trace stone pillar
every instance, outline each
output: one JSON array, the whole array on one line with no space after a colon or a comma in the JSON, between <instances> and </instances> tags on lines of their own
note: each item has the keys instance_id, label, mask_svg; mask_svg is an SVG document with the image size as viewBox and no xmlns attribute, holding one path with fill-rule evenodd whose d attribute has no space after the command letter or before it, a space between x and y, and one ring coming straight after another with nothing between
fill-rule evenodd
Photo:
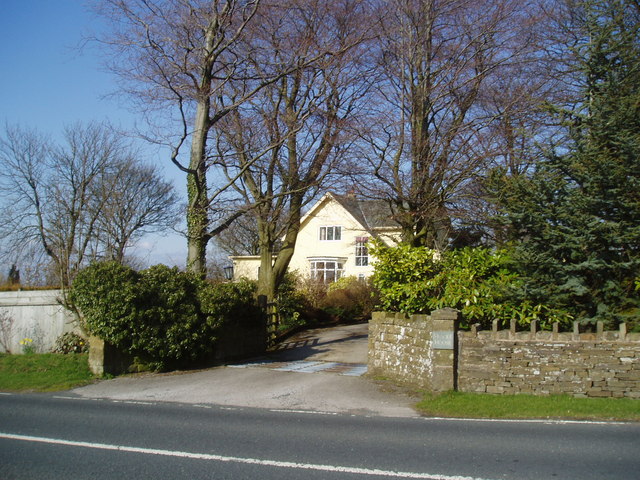
<instances>
[{"instance_id":1,"label":"stone pillar","mask_svg":"<svg viewBox=\"0 0 640 480\"><path fill-rule=\"evenodd\" d=\"M99 338L94 336L89 336L89 357L88 361L91 372L95 375L101 376L105 374L104 367L104 356L105 342Z\"/></svg>"},{"instance_id":2,"label":"stone pillar","mask_svg":"<svg viewBox=\"0 0 640 480\"><path fill-rule=\"evenodd\" d=\"M129 355L118 350L112 345L95 336L89 336L89 368L94 375L101 376L106 374L117 375L129 372L133 362L133 358Z\"/></svg>"},{"instance_id":3,"label":"stone pillar","mask_svg":"<svg viewBox=\"0 0 640 480\"><path fill-rule=\"evenodd\" d=\"M431 389L435 392L440 392L457 389L457 375L458 345L457 332L459 324L460 315L460 311L450 308L445 308L431 312L431 350L432 368Z\"/></svg>"}]
</instances>

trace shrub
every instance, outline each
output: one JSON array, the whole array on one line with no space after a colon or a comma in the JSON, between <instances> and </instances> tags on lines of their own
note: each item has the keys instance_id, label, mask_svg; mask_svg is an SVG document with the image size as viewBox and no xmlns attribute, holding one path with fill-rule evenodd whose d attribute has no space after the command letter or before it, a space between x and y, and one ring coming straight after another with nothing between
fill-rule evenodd
<instances>
[{"instance_id":1,"label":"shrub","mask_svg":"<svg viewBox=\"0 0 640 480\"><path fill-rule=\"evenodd\" d=\"M79 310L88 331L135 357L152 368L162 370L191 366L209 359L214 351L217 330L226 322L236 319L247 321L257 318L252 288L245 284L210 284L195 275L162 265L158 265L139 272L113 262L95 263L79 273L71 288L70 299Z\"/></svg>"},{"instance_id":2,"label":"shrub","mask_svg":"<svg viewBox=\"0 0 640 480\"><path fill-rule=\"evenodd\" d=\"M312 313L314 309L315 297L308 288L310 284L301 279L296 273L288 272L278 290L277 303L279 322L279 330L284 331L294 328L304 326L313 323L314 317Z\"/></svg>"},{"instance_id":3,"label":"shrub","mask_svg":"<svg viewBox=\"0 0 640 480\"><path fill-rule=\"evenodd\" d=\"M507 251L495 251L481 247L452 250L439 255L430 249L405 245L389 248L378 242L373 244L372 253L378 259L372 281L380 291L380 305L382 309L407 313L428 313L439 308L450 307L460 310L463 316L463 327L477 322L487 328L493 319L506 321L514 317L523 326L534 320L539 320L544 328L556 321L567 325L572 317L565 311L543 304L533 304L523 294L526 290L517 274L511 268L511 259Z\"/></svg>"},{"instance_id":4,"label":"shrub","mask_svg":"<svg viewBox=\"0 0 640 480\"><path fill-rule=\"evenodd\" d=\"M375 240L370 243L370 252L376 259L374 274L372 278L372 283L380 292L379 308L389 311L396 311L408 314L432 311L428 301L435 293L427 283L431 279L441 271L442 266L436 259L436 251L422 247L414 247L404 244L391 248Z\"/></svg>"},{"instance_id":5,"label":"shrub","mask_svg":"<svg viewBox=\"0 0 640 480\"><path fill-rule=\"evenodd\" d=\"M184 367L207 357L213 350L215 338L214 330L201 306L202 291L207 288L207 284L196 275L162 265L157 265L140 272L141 303L139 309L139 322L132 330L133 336L132 353L145 354L151 359L150 366L161 369Z\"/></svg>"},{"instance_id":6,"label":"shrub","mask_svg":"<svg viewBox=\"0 0 640 480\"><path fill-rule=\"evenodd\" d=\"M66 354L77 353L87 353L89 349L89 346L87 341L75 332L66 332L57 339L54 347L52 353Z\"/></svg>"},{"instance_id":7,"label":"shrub","mask_svg":"<svg viewBox=\"0 0 640 480\"><path fill-rule=\"evenodd\" d=\"M207 288L201 289L199 293L201 307L207 318L207 322L210 327L215 329L231 322L235 322L245 325L255 324L262 321L262 312L255 301L257 287L256 283L248 280L243 280L232 283L210 283Z\"/></svg>"},{"instance_id":8,"label":"shrub","mask_svg":"<svg viewBox=\"0 0 640 480\"><path fill-rule=\"evenodd\" d=\"M322 303L323 310L335 317L338 321L345 322L351 322L360 321L371 317L371 314L377 301L376 296L372 287L368 282L359 280L355 277L344 277L329 285L327 294Z\"/></svg>"},{"instance_id":9,"label":"shrub","mask_svg":"<svg viewBox=\"0 0 640 480\"><path fill-rule=\"evenodd\" d=\"M302 277L294 273L288 273L278 292L278 312L280 320L280 331L301 326L308 326L338 321L347 322L358 321L369 317L377 301L373 293L373 288L369 283L360 281L355 277L344 277L328 285L314 280L308 277Z\"/></svg>"},{"instance_id":10,"label":"shrub","mask_svg":"<svg viewBox=\"0 0 640 480\"><path fill-rule=\"evenodd\" d=\"M320 282L313 278L306 276L296 275L294 287L297 295L303 300L305 306L309 309L320 309L323 301L327 294L328 290L327 284Z\"/></svg>"},{"instance_id":11,"label":"shrub","mask_svg":"<svg viewBox=\"0 0 640 480\"><path fill-rule=\"evenodd\" d=\"M132 350L134 341L132 329L140 323L142 306L140 286L140 275L132 269L115 262L101 262L93 264L80 272L75 279L69 294L69 301L80 310L82 325L87 331L95 335L125 351Z\"/></svg>"}]
</instances>

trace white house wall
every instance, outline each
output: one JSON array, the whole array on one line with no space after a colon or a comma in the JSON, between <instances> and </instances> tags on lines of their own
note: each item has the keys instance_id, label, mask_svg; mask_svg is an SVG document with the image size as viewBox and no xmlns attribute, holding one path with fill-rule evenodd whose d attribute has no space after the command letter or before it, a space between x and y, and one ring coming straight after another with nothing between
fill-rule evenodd
<instances>
[{"instance_id":1,"label":"white house wall","mask_svg":"<svg viewBox=\"0 0 640 480\"><path fill-rule=\"evenodd\" d=\"M356 276L363 275L368 278L374 271L370 261L368 266L355 266L355 258L356 238L371 236L342 206L328 197L319 208L311 215L306 218L298 235L295 251L290 264L289 271L297 270L303 276L310 276L310 258L347 258L343 265L344 271L343 276ZM321 226L342 226L341 240L320 240L319 233Z\"/></svg>"},{"instance_id":2,"label":"white house wall","mask_svg":"<svg viewBox=\"0 0 640 480\"><path fill-rule=\"evenodd\" d=\"M356 266L356 238L361 237L372 238L372 233L367 231L331 194L327 194L304 216L298 236L294 253L289 266L289 271L295 271L302 276L307 277L311 275L311 259L340 259L343 263L343 276L368 277L374 272L373 264L376 260L369 256L369 266ZM259 256L232 256L234 267L234 279L247 278L255 281L258 277L260 261ZM390 246L396 243L400 235L397 228L383 228L375 231L377 236ZM332 227L341 226L341 240L320 240L320 227Z\"/></svg>"},{"instance_id":3,"label":"white house wall","mask_svg":"<svg viewBox=\"0 0 640 480\"><path fill-rule=\"evenodd\" d=\"M234 270L233 275L235 281L243 278L251 280L257 280L260 264L260 257L256 256L232 256Z\"/></svg>"}]
</instances>

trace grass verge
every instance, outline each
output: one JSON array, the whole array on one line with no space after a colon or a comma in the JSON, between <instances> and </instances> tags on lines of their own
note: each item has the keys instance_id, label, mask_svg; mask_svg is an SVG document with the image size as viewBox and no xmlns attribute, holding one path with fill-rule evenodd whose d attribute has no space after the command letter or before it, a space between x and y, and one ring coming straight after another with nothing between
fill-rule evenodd
<instances>
[{"instance_id":1,"label":"grass verge","mask_svg":"<svg viewBox=\"0 0 640 480\"><path fill-rule=\"evenodd\" d=\"M417 405L418 410L425 415L432 416L470 418L552 419L598 420L607 421L617 420L622 421L640 421L640 399L622 398L577 398L566 395L538 396L526 395L498 395L476 394L456 392L448 392L438 395L426 394Z\"/></svg>"},{"instance_id":2,"label":"grass verge","mask_svg":"<svg viewBox=\"0 0 640 480\"><path fill-rule=\"evenodd\" d=\"M0 354L0 391L24 392L25 391L36 392L59 391L90 383L93 378L88 366L88 354L70 354L66 355L49 353L45 354L16 355Z\"/></svg>"}]
</instances>

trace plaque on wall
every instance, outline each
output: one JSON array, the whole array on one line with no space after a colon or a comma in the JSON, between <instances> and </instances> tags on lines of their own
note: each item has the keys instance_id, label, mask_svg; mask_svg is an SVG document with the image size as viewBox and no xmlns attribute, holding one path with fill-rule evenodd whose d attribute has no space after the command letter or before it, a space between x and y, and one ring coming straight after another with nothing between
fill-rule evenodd
<instances>
[{"instance_id":1,"label":"plaque on wall","mask_svg":"<svg viewBox=\"0 0 640 480\"><path fill-rule=\"evenodd\" d=\"M433 331L432 334L432 349L445 349L454 350L454 331Z\"/></svg>"}]
</instances>

